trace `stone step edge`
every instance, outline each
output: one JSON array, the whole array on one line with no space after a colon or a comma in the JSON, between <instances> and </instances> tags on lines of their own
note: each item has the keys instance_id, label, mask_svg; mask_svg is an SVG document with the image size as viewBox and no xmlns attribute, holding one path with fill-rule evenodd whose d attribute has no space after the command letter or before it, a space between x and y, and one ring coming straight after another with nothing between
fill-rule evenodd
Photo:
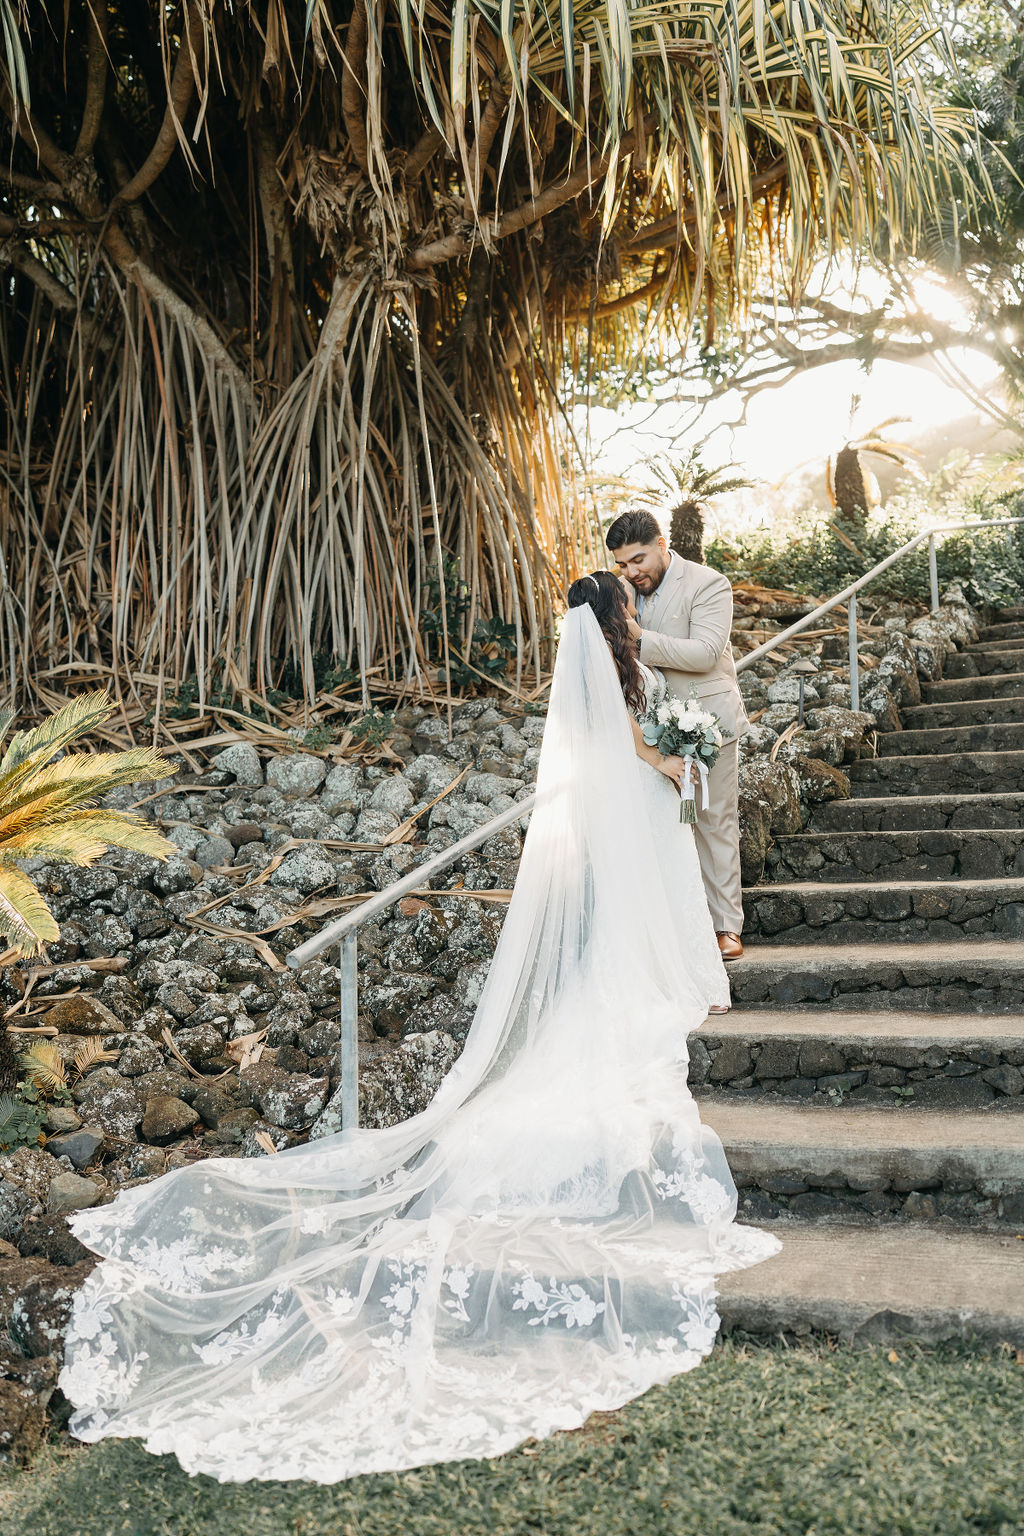
<instances>
[{"instance_id":1,"label":"stone step edge","mask_svg":"<svg viewBox=\"0 0 1024 1536\"><path fill-rule=\"evenodd\" d=\"M867 765L881 762L888 765L925 764L932 766L956 760L975 759L1012 760L1019 765L1024 762L1024 748L976 748L940 754L936 753L879 754L871 757L863 757L843 766L852 779L857 777L857 770ZM1014 791L999 791L999 793L1011 793ZM894 735L901 735L906 733L890 733Z\"/></svg>"},{"instance_id":2,"label":"stone step edge","mask_svg":"<svg viewBox=\"0 0 1024 1536\"><path fill-rule=\"evenodd\" d=\"M996 827L974 828L956 827L875 829L877 828L825 829L806 827L797 833L772 835L772 842L774 846L785 845L811 844L814 840L860 838L892 839L930 837L956 837L987 838L1003 836L1020 840L1024 833L1024 829L1017 827ZM993 796L980 796L977 798L990 801ZM887 797L886 804L892 804L892 797ZM866 802L858 799L855 803L860 805Z\"/></svg>"},{"instance_id":3,"label":"stone step edge","mask_svg":"<svg viewBox=\"0 0 1024 1536\"><path fill-rule=\"evenodd\" d=\"M911 1049L1002 1049L1012 1042L1024 1043L1024 1018L1013 1015L993 1015L906 1013L894 1018L875 1012L847 1010L825 1015L816 1009L764 1011L736 1008L723 1015L710 1015L689 1037L691 1041L705 1037L758 1042L766 1037L810 1043L824 1042L842 1044L859 1042L868 1045L904 1046Z\"/></svg>"},{"instance_id":4,"label":"stone step edge","mask_svg":"<svg viewBox=\"0 0 1024 1536\"><path fill-rule=\"evenodd\" d=\"M782 1243L782 1251L761 1263L720 1277L718 1306L724 1330L764 1335L821 1333L849 1342L894 1343L906 1338L928 1343L967 1338L1024 1346L1024 1244L1013 1237L965 1231L936 1231L921 1225L912 1228L822 1228L786 1221L769 1226Z\"/></svg>"},{"instance_id":5,"label":"stone step edge","mask_svg":"<svg viewBox=\"0 0 1024 1536\"><path fill-rule=\"evenodd\" d=\"M928 877L923 875L920 879L908 880L887 878L878 882L868 879L855 881L795 879L788 881L776 881L743 887L743 895L748 897L795 895L830 892L867 894L892 891L911 893L940 890L952 885L978 895L990 893L994 890L1006 890L1007 894L1024 896L1024 877L1007 875L976 879L957 876ZM850 833L842 836L868 836L891 837L899 834L877 833ZM837 836L841 834L820 834L824 836Z\"/></svg>"},{"instance_id":6,"label":"stone step edge","mask_svg":"<svg viewBox=\"0 0 1024 1536\"><path fill-rule=\"evenodd\" d=\"M736 974L739 968L753 963L785 966L790 969L799 964L809 965L821 962L850 965L855 961L865 964L894 963L903 968L915 964L949 963L959 965L979 962L1024 968L1024 941L1011 939L971 939L967 940L915 940L897 945L872 941L840 954L834 945L822 944L795 945L774 945L750 943L743 958L729 963L729 974ZM863 889L858 883L852 889Z\"/></svg>"},{"instance_id":7,"label":"stone step edge","mask_svg":"<svg viewBox=\"0 0 1024 1536\"><path fill-rule=\"evenodd\" d=\"M970 1224L1024 1223L1024 1115L926 1109L906 1114L891 1109L779 1105L761 1100L727 1101L703 1097L698 1101L702 1120L720 1136L740 1197L740 1211L765 1220L784 1214L849 1221L872 1217L879 1220L953 1219Z\"/></svg>"}]
</instances>

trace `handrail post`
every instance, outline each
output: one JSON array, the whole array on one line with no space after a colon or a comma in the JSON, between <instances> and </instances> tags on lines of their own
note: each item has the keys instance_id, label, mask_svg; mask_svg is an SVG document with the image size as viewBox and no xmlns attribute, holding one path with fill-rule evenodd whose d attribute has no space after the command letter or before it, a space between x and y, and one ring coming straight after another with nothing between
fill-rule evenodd
<instances>
[{"instance_id":1,"label":"handrail post","mask_svg":"<svg viewBox=\"0 0 1024 1536\"><path fill-rule=\"evenodd\" d=\"M848 603L849 664L851 708L856 711L860 709L858 642L857 609L857 600L856 593L851 593Z\"/></svg>"},{"instance_id":2,"label":"handrail post","mask_svg":"<svg viewBox=\"0 0 1024 1536\"><path fill-rule=\"evenodd\" d=\"M358 997L357 930L353 928L343 936L340 946L341 1002L340 1057L341 1081L341 1127L344 1132L357 1128L359 1117L358 1094L359 1065L358 1056Z\"/></svg>"},{"instance_id":3,"label":"handrail post","mask_svg":"<svg viewBox=\"0 0 1024 1536\"><path fill-rule=\"evenodd\" d=\"M928 552L931 605L931 613L936 614L939 609L939 600L937 562L936 537L934 532L930 535Z\"/></svg>"}]
</instances>

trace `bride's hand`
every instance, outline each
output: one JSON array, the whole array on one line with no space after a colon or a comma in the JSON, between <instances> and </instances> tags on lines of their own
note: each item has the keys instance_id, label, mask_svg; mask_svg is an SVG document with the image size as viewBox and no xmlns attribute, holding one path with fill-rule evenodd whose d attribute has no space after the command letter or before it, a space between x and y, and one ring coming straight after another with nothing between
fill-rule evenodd
<instances>
[{"instance_id":1,"label":"bride's hand","mask_svg":"<svg viewBox=\"0 0 1024 1536\"><path fill-rule=\"evenodd\" d=\"M686 760L683 756L664 756L659 758L656 766L659 771L669 777L681 789Z\"/></svg>"}]
</instances>

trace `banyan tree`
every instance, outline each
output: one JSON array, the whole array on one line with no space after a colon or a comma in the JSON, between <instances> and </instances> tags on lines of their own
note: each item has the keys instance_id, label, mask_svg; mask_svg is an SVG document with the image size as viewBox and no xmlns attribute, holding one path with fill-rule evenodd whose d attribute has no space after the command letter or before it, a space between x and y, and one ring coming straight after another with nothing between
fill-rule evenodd
<instances>
[{"instance_id":1,"label":"banyan tree","mask_svg":"<svg viewBox=\"0 0 1024 1536\"><path fill-rule=\"evenodd\" d=\"M966 124L927 94L943 45L914 0L82 0L0 0L0 104L7 134L0 158L0 649L3 691L30 698L36 680L113 680L121 695L152 700L187 677L259 696L287 672L311 693L325 657L368 677L413 684L464 654L476 621L510 625L522 669L544 663L561 589L583 561L602 558L594 512L584 504L568 400L578 381L609 370L626 379L641 358L742 319L751 297L793 298L815 262L841 248L913 240L944 202Z\"/></svg>"}]
</instances>

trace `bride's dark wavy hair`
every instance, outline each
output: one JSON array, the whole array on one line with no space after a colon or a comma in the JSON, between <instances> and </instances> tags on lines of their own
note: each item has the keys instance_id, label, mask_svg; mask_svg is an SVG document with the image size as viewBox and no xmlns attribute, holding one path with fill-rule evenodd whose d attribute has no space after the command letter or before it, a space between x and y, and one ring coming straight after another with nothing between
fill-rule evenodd
<instances>
[{"instance_id":1,"label":"bride's dark wavy hair","mask_svg":"<svg viewBox=\"0 0 1024 1536\"><path fill-rule=\"evenodd\" d=\"M568 606L573 609L588 604L593 610L603 633L610 646L625 700L630 709L641 713L645 706L645 694L642 676L638 663L635 643L630 637L627 629L628 615L625 595L618 578L609 571L598 570L575 581L567 591Z\"/></svg>"}]
</instances>

